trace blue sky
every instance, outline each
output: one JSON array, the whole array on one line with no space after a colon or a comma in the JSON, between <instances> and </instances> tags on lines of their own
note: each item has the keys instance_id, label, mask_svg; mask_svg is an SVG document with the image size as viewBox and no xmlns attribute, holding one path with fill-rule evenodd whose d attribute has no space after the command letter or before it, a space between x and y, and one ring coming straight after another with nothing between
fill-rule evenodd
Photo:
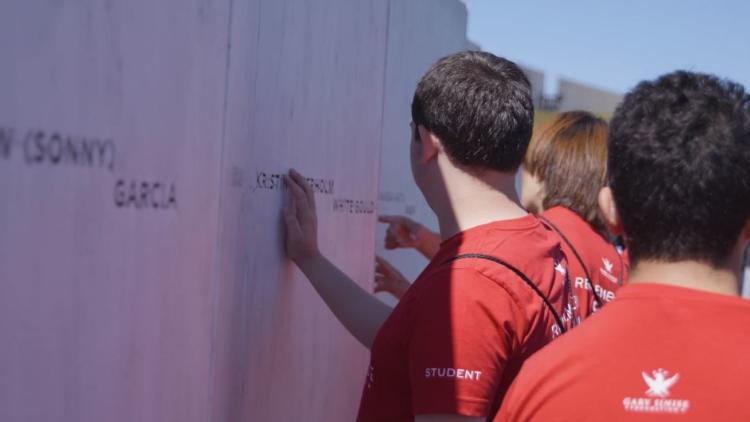
<instances>
[{"instance_id":1,"label":"blue sky","mask_svg":"<svg viewBox=\"0 0 750 422\"><path fill-rule=\"evenodd\" d=\"M712 73L735 80L750 89L750 1L746 0L523 0L512 1L491 0L465 0L469 14L468 37L484 49L546 73L545 91L552 94L556 89L556 77L565 77L622 93L643 79L649 79L676 69L686 69Z\"/></svg>"}]
</instances>

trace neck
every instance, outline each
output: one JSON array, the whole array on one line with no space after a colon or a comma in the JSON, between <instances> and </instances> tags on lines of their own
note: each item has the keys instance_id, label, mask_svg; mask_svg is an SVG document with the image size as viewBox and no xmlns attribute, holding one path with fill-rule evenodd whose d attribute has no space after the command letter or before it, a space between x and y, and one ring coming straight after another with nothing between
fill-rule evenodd
<instances>
[{"instance_id":1,"label":"neck","mask_svg":"<svg viewBox=\"0 0 750 422\"><path fill-rule=\"evenodd\" d=\"M656 283L688 288L709 292L734 296L738 296L738 277L737 272L729 268L717 268L706 263L694 261L670 262L648 261L640 261L635 266L628 280L628 284L649 283Z\"/></svg>"},{"instance_id":2,"label":"neck","mask_svg":"<svg viewBox=\"0 0 750 422\"><path fill-rule=\"evenodd\" d=\"M445 240L458 233L477 226L500 220L507 220L524 217L528 213L519 205L515 187L515 175L497 172L484 172L479 176L475 176L453 169L456 173L442 179L451 182L445 184L445 194L441 199L439 206L433 207L439 222L441 238Z\"/></svg>"}]
</instances>

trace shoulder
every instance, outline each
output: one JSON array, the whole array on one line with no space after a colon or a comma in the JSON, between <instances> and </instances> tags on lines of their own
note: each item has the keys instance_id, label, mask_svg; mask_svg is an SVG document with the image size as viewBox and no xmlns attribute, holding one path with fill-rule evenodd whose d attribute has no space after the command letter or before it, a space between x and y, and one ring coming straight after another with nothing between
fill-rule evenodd
<instances>
[{"instance_id":1,"label":"shoulder","mask_svg":"<svg viewBox=\"0 0 750 422\"><path fill-rule=\"evenodd\" d=\"M608 240L589 223L584 219L573 211L563 207L555 207L544 212L540 215L540 219L544 222L554 226L553 229L560 235L573 244L572 246L592 250L603 249L614 250L614 248Z\"/></svg>"},{"instance_id":2,"label":"shoulder","mask_svg":"<svg viewBox=\"0 0 750 422\"><path fill-rule=\"evenodd\" d=\"M486 302L506 298L516 303L520 300L514 290L510 278L516 276L506 268L500 267L496 264L478 259L462 259L447 263L425 274L420 277L422 286L416 298L419 303L430 304L436 300L442 300L447 298L468 300L478 302Z\"/></svg>"},{"instance_id":3,"label":"shoulder","mask_svg":"<svg viewBox=\"0 0 750 422\"><path fill-rule=\"evenodd\" d=\"M592 384L592 380L600 380L604 377L603 368L609 368L611 363L612 346L606 345L606 340L602 338L602 326L595 322L597 314L578 327L562 335L528 358L524 363L503 401L498 420L516 420L520 421L541 420L554 420L554 415L564 414L571 415L580 413L578 408L589 398L597 396L590 388L600 388L601 384ZM606 308L599 312L605 313Z\"/></svg>"},{"instance_id":4,"label":"shoulder","mask_svg":"<svg viewBox=\"0 0 750 422\"><path fill-rule=\"evenodd\" d=\"M562 206L555 206L544 211L538 216L541 221L546 224L554 224L554 226L561 229L573 227L577 228L583 224L587 224L586 221L573 211Z\"/></svg>"},{"instance_id":5,"label":"shoulder","mask_svg":"<svg viewBox=\"0 0 750 422\"><path fill-rule=\"evenodd\" d=\"M553 274L557 274L552 264L539 264L550 267L545 271L537 267L524 275L534 287L528 285L522 277L507 267L493 262L481 259L468 259L457 261L424 275L420 289L413 302L417 320L430 319L434 324L435 315L439 312L447 313L454 325L458 319L462 325L470 321L477 324L491 324L497 327L504 327L503 332L512 332L518 343L525 342L530 334L538 331L534 327L544 327L553 321L535 290L541 291L544 296L549 297L555 307L560 307L557 302L562 282L556 283ZM539 332L547 333L546 328Z\"/></svg>"},{"instance_id":6,"label":"shoulder","mask_svg":"<svg viewBox=\"0 0 750 422\"><path fill-rule=\"evenodd\" d=\"M526 284L531 283L547 293L550 287L562 287L562 280L558 280L560 265L566 260L559 249L553 248L534 252L527 250L525 254L513 254L500 250L492 250L460 255L460 259L452 259L423 273L418 280L420 284L419 296L424 297L449 294L453 296L472 297L482 300L501 295L509 297L520 306L525 306L530 298L534 303L538 299L531 288Z\"/></svg>"},{"instance_id":7,"label":"shoulder","mask_svg":"<svg viewBox=\"0 0 750 422\"><path fill-rule=\"evenodd\" d=\"M488 274L484 268L463 264L448 265L427 275L424 280L419 292L415 297L412 304L418 325L445 325L467 327L490 326L503 329L499 330L511 335L517 342L526 330L530 319L525 304L530 300L513 287L514 281L510 278L516 276L504 269ZM515 285L521 282L515 280Z\"/></svg>"},{"instance_id":8,"label":"shoulder","mask_svg":"<svg viewBox=\"0 0 750 422\"><path fill-rule=\"evenodd\" d=\"M585 323L569 331L556 339L526 360L517 380L518 389L526 392L531 391L543 384L552 385L566 385L573 389L578 379L579 381L584 374L597 373L600 366L608 364L613 353L617 353L621 348L617 343L628 337L616 321L622 320L622 312L614 302L587 319Z\"/></svg>"}]
</instances>

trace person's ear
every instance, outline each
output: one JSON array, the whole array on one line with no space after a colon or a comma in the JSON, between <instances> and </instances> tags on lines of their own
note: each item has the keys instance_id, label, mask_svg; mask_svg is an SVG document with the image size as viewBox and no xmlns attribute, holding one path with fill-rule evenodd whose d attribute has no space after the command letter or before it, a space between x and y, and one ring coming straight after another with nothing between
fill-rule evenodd
<instances>
[{"instance_id":1,"label":"person's ear","mask_svg":"<svg viewBox=\"0 0 750 422\"><path fill-rule=\"evenodd\" d=\"M442 148L439 138L433 133L420 124L417 128L419 136L419 141L421 144L421 153L419 158L421 163L426 163L436 158L439 152Z\"/></svg>"},{"instance_id":2,"label":"person's ear","mask_svg":"<svg viewBox=\"0 0 750 422\"><path fill-rule=\"evenodd\" d=\"M600 190L598 197L598 202L601 215L607 230L615 236L619 236L623 235L623 229L611 189L607 185Z\"/></svg>"}]
</instances>

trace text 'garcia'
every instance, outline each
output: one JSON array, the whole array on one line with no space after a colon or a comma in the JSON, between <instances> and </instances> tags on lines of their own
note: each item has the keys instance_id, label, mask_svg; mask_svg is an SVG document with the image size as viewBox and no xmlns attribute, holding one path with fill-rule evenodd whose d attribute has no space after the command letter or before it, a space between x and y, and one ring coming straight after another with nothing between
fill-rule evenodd
<instances>
[{"instance_id":1,"label":"text 'garcia'","mask_svg":"<svg viewBox=\"0 0 750 422\"><path fill-rule=\"evenodd\" d=\"M120 179L115 183L114 190L114 202L117 208L130 208L140 210L148 210L146 209L160 210L177 209L176 185L174 182L168 183L153 181L148 181L126 180Z\"/></svg>"}]
</instances>

